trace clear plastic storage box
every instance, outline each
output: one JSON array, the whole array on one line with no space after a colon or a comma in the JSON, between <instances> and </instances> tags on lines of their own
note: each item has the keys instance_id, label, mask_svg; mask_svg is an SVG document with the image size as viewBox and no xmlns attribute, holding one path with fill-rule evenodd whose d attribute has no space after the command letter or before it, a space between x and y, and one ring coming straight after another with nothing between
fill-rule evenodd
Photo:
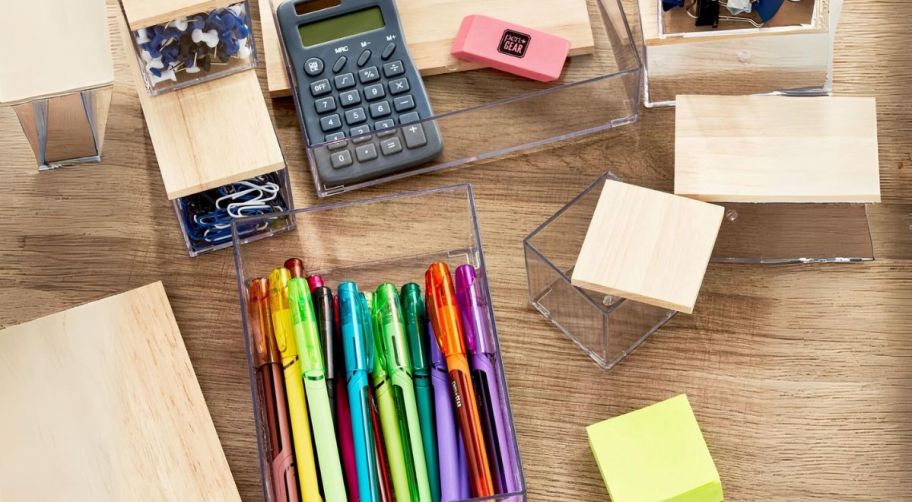
<instances>
[{"instance_id":1,"label":"clear plastic storage box","mask_svg":"<svg viewBox=\"0 0 912 502\"><path fill-rule=\"evenodd\" d=\"M424 274L431 263L441 261L448 264L452 273L458 265L471 264L480 272L482 288L490 299L484 272L485 266L471 187L463 184L453 186L350 203L332 204L297 210L279 215L269 215L238 220L233 224L238 283L246 336L246 344L265 498L269 500L271 479L267 455L264 400L256 380L257 370L247 313L249 284L253 278L264 277L290 257L302 258L307 274L319 274L335 293L340 282L355 281L361 291L373 291L380 283L391 282L399 286L416 281L424 291ZM524 500L526 491L501 357L497 360L502 409L507 410L507 424L517 468L509 474L519 489L512 493L477 500ZM293 224L293 230L265 238L265 233L243 238L246 227L274 226L285 227ZM493 309L489 301L487 310L493 325Z\"/></svg>"},{"instance_id":2,"label":"clear plastic storage box","mask_svg":"<svg viewBox=\"0 0 912 502\"><path fill-rule=\"evenodd\" d=\"M317 195L324 197L409 176L453 167L632 123L638 118L641 83L641 65L636 43L640 38L637 25L630 26L618 0L572 0L582 13L583 23L576 33L589 40L575 45L558 81L542 83L492 69L454 71L462 62L450 61L451 66L421 72L434 115L420 118L420 124L438 127L443 146L442 153L433 160L412 169L350 185L340 185L324 182L315 163L316 156L338 151L329 148L338 144L336 139L315 143L304 137ZM372 132L354 138L358 141L345 143L343 147L352 151L360 144L383 140ZM292 79L292 88L309 85L310 79L297 83L301 69L286 68ZM400 123L385 133L402 136L407 126ZM423 36L432 30L432 26L411 30L404 26L406 34L417 32ZM307 98L301 98L297 106L314 106ZM353 136L346 127L343 131L348 140ZM503 13L502 18L510 21L510 13ZM273 0L276 8L283 2ZM413 50L413 40L406 40ZM409 21L402 15L404 25Z\"/></svg>"}]
</instances>

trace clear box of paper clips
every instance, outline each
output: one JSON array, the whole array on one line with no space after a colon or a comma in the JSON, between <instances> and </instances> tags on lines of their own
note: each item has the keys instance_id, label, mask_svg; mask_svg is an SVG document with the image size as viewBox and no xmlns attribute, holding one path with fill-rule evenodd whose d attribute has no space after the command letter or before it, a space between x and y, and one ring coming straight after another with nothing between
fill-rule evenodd
<instances>
[{"instance_id":1,"label":"clear box of paper clips","mask_svg":"<svg viewBox=\"0 0 912 502\"><path fill-rule=\"evenodd\" d=\"M257 60L248 1L231 0L211 1L190 0L163 3L144 0L120 0L130 30L133 44L147 90L152 95L181 88L255 67Z\"/></svg>"},{"instance_id":2,"label":"clear box of paper clips","mask_svg":"<svg viewBox=\"0 0 912 502\"><path fill-rule=\"evenodd\" d=\"M636 43L640 37L637 25L629 25L619 0L528 0L518 9L515 0L492 0L488 2L425 2L421 0L378 1L381 11L363 10L366 3L348 0L317 2L273 0L281 56L294 97L317 195L324 197L423 173L450 168L629 124L638 118L641 83L641 65ZM454 46L470 17L478 15L495 19L502 33L520 33L506 38L498 36L500 55L512 52L516 62L536 51L536 36L553 36L564 40L570 49L558 57L559 76L549 82L491 68L475 59L453 55ZM270 75L270 93L276 97L283 90ZM343 19L351 31L339 30Z\"/></svg>"},{"instance_id":3,"label":"clear box of paper clips","mask_svg":"<svg viewBox=\"0 0 912 502\"><path fill-rule=\"evenodd\" d=\"M471 187L464 184L350 203L333 204L237 220L233 223L237 273L265 500L272 501L299 500L304 493L342 501L356 491L361 500L378 500L377 493L385 491L399 500L524 501L526 490L498 339ZM246 236L247 228L289 227L294 219L295 229L265 239L263 234ZM306 411L299 397L302 372L306 373ZM311 449L310 430L316 443Z\"/></svg>"},{"instance_id":4,"label":"clear box of paper clips","mask_svg":"<svg viewBox=\"0 0 912 502\"><path fill-rule=\"evenodd\" d=\"M638 0L645 56L645 99L647 106L672 106L677 95L689 94L740 95L779 92L798 95L828 94L831 89L834 38L843 0Z\"/></svg>"}]
</instances>

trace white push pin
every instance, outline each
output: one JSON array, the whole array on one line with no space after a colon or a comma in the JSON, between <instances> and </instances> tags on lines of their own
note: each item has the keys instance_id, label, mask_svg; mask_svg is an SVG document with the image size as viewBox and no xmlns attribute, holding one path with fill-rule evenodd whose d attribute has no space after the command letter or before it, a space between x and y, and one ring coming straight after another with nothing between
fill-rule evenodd
<instances>
[{"instance_id":1,"label":"white push pin","mask_svg":"<svg viewBox=\"0 0 912 502\"><path fill-rule=\"evenodd\" d=\"M247 59L251 56L252 50L248 44L248 40L246 37L238 40L239 47L237 55L241 59Z\"/></svg>"},{"instance_id":2,"label":"white push pin","mask_svg":"<svg viewBox=\"0 0 912 502\"><path fill-rule=\"evenodd\" d=\"M189 66L185 67L184 71L189 74L193 74L197 73L201 71L197 63L197 55L194 55L194 57L193 64Z\"/></svg>"},{"instance_id":3,"label":"white push pin","mask_svg":"<svg viewBox=\"0 0 912 502\"><path fill-rule=\"evenodd\" d=\"M204 32L200 29L194 29L191 34L191 40L195 43L205 42L208 47L213 48L217 46L219 41L218 34L217 30L213 29L209 30L208 32Z\"/></svg>"},{"instance_id":4,"label":"white push pin","mask_svg":"<svg viewBox=\"0 0 912 502\"><path fill-rule=\"evenodd\" d=\"M161 76L157 78L154 74L150 74L152 83L154 86L161 82L166 80L177 81L176 75L173 69L168 69L168 70L161 72Z\"/></svg>"},{"instance_id":5,"label":"white push pin","mask_svg":"<svg viewBox=\"0 0 912 502\"><path fill-rule=\"evenodd\" d=\"M150 40L148 37L148 32L146 28L142 28L136 31L136 40L137 44L144 44L149 42Z\"/></svg>"},{"instance_id":6,"label":"white push pin","mask_svg":"<svg viewBox=\"0 0 912 502\"><path fill-rule=\"evenodd\" d=\"M153 59L151 55L148 50L143 49L140 53L142 59L144 63L149 64Z\"/></svg>"},{"instance_id":7,"label":"white push pin","mask_svg":"<svg viewBox=\"0 0 912 502\"><path fill-rule=\"evenodd\" d=\"M244 15L245 11L243 4L240 3L232 5L228 7L229 12L230 11L240 18Z\"/></svg>"},{"instance_id":8,"label":"white push pin","mask_svg":"<svg viewBox=\"0 0 912 502\"><path fill-rule=\"evenodd\" d=\"M186 31L189 25L188 21L186 17L179 17L173 21L174 27L181 31L181 32Z\"/></svg>"},{"instance_id":9,"label":"white push pin","mask_svg":"<svg viewBox=\"0 0 912 502\"><path fill-rule=\"evenodd\" d=\"M161 59L161 57L157 58L155 58L150 60L146 66L147 71L153 69L163 69L164 65Z\"/></svg>"}]
</instances>

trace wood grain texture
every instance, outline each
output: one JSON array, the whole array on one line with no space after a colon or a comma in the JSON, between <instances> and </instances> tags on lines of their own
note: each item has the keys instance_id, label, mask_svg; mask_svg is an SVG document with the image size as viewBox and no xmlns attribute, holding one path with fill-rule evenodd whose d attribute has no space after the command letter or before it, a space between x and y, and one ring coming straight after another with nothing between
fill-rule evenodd
<instances>
[{"instance_id":1,"label":"wood grain texture","mask_svg":"<svg viewBox=\"0 0 912 502\"><path fill-rule=\"evenodd\" d=\"M700 96L686 95L677 97L675 140L675 194L712 202L772 202L807 203L832 202L875 203L881 201L877 133L876 102L874 98L854 97L821 97L795 98L776 96Z\"/></svg>"},{"instance_id":2,"label":"wood grain texture","mask_svg":"<svg viewBox=\"0 0 912 502\"><path fill-rule=\"evenodd\" d=\"M470 14L484 14L494 18L507 19L516 24L533 28L567 38L571 43L570 56L593 53L595 43L586 0L526 0L519 9L514 0L399 0L397 4L405 37L408 42L410 55L422 75L427 76L483 68L481 64L456 59L450 53L463 19ZM290 88L274 20L268 20L263 26L264 49L270 96L275 97L289 96ZM260 0L260 11L269 4L270 0ZM284 2L274 0L273 9Z\"/></svg>"},{"instance_id":3,"label":"wood grain texture","mask_svg":"<svg viewBox=\"0 0 912 502\"><path fill-rule=\"evenodd\" d=\"M0 398L5 410L0 416L0 440L4 445L4 454L0 456L0 498L7 500L82 500L115 501L135 499L139 493L147 500L239 500L239 496L161 281L140 288L0 331Z\"/></svg>"},{"instance_id":4,"label":"wood grain texture","mask_svg":"<svg viewBox=\"0 0 912 502\"><path fill-rule=\"evenodd\" d=\"M133 55L133 47L125 24L121 19L119 32L120 47L123 52L130 55L126 59L143 112L169 199L174 199L279 170L285 167L283 155L255 72L250 70L155 96L149 96L143 82L138 61Z\"/></svg>"},{"instance_id":5,"label":"wood grain texture","mask_svg":"<svg viewBox=\"0 0 912 502\"><path fill-rule=\"evenodd\" d=\"M145 0L121 0L131 31L168 22L183 16L188 16L209 11L221 7L226 7L240 0L157 0L153 1Z\"/></svg>"},{"instance_id":6,"label":"wood grain texture","mask_svg":"<svg viewBox=\"0 0 912 502\"><path fill-rule=\"evenodd\" d=\"M1 4L5 21L0 40L7 49L0 61L0 103L14 104L41 97L53 96L110 84L114 80L108 29L105 20L105 0L62 0L51 2L6 0Z\"/></svg>"},{"instance_id":7,"label":"wood grain texture","mask_svg":"<svg viewBox=\"0 0 912 502\"><path fill-rule=\"evenodd\" d=\"M692 314L720 227L724 211L723 207L692 200L608 179L602 190L574 268L571 281L574 286L610 295L625 297L644 303Z\"/></svg>"},{"instance_id":8,"label":"wood grain texture","mask_svg":"<svg viewBox=\"0 0 912 502\"><path fill-rule=\"evenodd\" d=\"M473 183L498 329L531 502L606 500L607 494L586 440L584 426L687 392L720 474L728 500L743 502L779 500L788 492L789 502L904 501L912 491L912 235L912 62L908 43L909 21L900 15L908 5L906 0L847 1L836 42L835 91L838 95L877 96L883 205L872 206L871 216L876 262L858 265L765 266L709 265L695 316L678 316L610 372L604 372L529 306L521 240L607 169L631 183L665 191L673 190L674 110L643 110L639 123L526 154L405 180L332 199L332 203L462 182ZM29 147L11 108L0 108L0 167L7 203L0 226L0 325L9 326L161 279L165 283L183 338L243 500L257 501L262 495L233 257L228 250L189 260L161 179L123 51L115 47L116 81L102 164L37 174ZM317 205L293 104L285 100L269 102L287 158L297 207ZM454 107L466 97L456 92L438 97L434 107ZM625 0L628 15L637 12L634 3ZM478 142L489 140L484 130L477 131ZM260 85L265 89L265 73L259 68Z\"/></svg>"}]
</instances>

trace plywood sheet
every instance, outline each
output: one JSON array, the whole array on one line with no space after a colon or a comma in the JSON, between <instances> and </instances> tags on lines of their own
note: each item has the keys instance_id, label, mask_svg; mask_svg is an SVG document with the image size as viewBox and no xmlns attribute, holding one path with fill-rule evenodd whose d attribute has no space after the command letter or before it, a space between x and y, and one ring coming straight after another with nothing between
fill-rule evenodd
<instances>
[{"instance_id":1,"label":"plywood sheet","mask_svg":"<svg viewBox=\"0 0 912 502\"><path fill-rule=\"evenodd\" d=\"M675 193L705 201L724 202L836 202L872 203L881 201L875 98L861 97L818 97L796 98L776 96L677 96L675 162Z\"/></svg>"},{"instance_id":2,"label":"plywood sheet","mask_svg":"<svg viewBox=\"0 0 912 502\"><path fill-rule=\"evenodd\" d=\"M133 77L163 179L168 198L173 199L189 195L237 181L276 171L285 167L283 155L254 69L152 97L147 94L125 22L121 21L120 40Z\"/></svg>"},{"instance_id":3,"label":"plywood sheet","mask_svg":"<svg viewBox=\"0 0 912 502\"><path fill-rule=\"evenodd\" d=\"M113 67L106 20L105 0L80 0L26 1L12 0L3 2L3 28L0 32L0 39L5 47L0 65L0 103L18 103L41 97L47 97L107 85L113 83Z\"/></svg>"},{"instance_id":4,"label":"plywood sheet","mask_svg":"<svg viewBox=\"0 0 912 502\"><path fill-rule=\"evenodd\" d=\"M721 223L724 210L722 207L615 181L609 179L604 186L574 268L571 281L574 286L606 294L624 297L652 305L688 313L692 313Z\"/></svg>"},{"instance_id":5,"label":"plywood sheet","mask_svg":"<svg viewBox=\"0 0 912 502\"><path fill-rule=\"evenodd\" d=\"M0 457L0 497L4 500L93 500L97 501L148 500L241 500L161 283L157 283L0 331L0 438L4 453Z\"/></svg>"},{"instance_id":6,"label":"plywood sheet","mask_svg":"<svg viewBox=\"0 0 912 502\"><path fill-rule=\"evenodd\" d=\"M586 0L524 0L519 8L515 0L398 0L397 4L410 53L422 75L426 76L482 68L480 64L457 60L449 54L463 18L472 14L482 14L530 27L566 38L571 42L571 56L592 53L595 47L592 29ZM268 18L270 0L260 0L260 8L269 91L272 97L289 96L289 86L274 21ZM282 2L278 0L273 0L272 9L277 8Z\"/></svg>"}]
</instances>

